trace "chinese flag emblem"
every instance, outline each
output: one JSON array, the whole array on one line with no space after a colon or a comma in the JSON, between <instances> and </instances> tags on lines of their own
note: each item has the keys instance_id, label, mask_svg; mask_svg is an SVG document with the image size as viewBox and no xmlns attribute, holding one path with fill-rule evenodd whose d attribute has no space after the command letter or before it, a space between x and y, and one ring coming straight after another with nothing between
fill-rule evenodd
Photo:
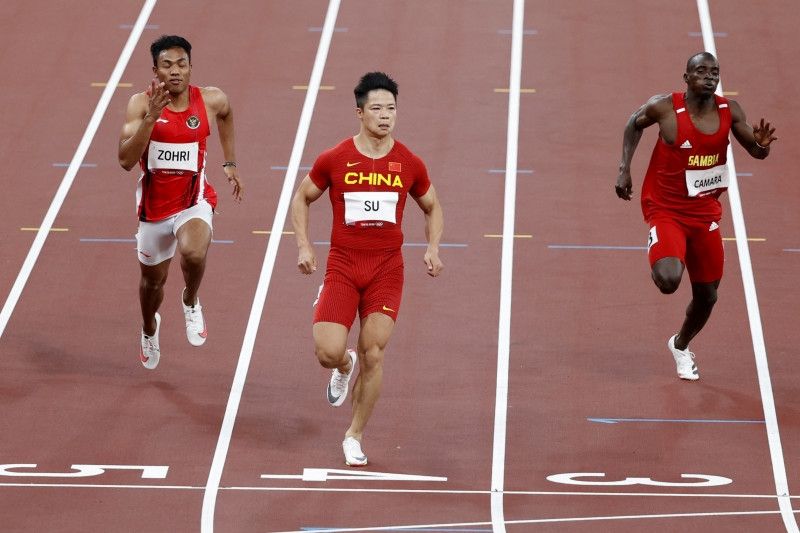
<instances>
[{"instance_id":1,"label":"chinese flag emblem","mask_svg":"<svg viewBox=\"0 0 800 533\"><path fill-rule=\"evenodd\" d=\"M397 162L389 162L388 165L388 170L391 172L401 172L401 163Z\"/></svg>"}]
</instances>

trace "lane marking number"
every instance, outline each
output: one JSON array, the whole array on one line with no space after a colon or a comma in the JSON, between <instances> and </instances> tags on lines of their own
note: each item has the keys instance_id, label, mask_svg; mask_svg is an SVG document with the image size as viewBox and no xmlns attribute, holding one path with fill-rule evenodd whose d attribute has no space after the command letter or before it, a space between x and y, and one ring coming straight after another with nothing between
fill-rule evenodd
<instances>
[{"instance_id":1,"label":"lane marking number","mask_svg":"<svg viewBox=\"0 0 800 533\"><path fill-rule=\"evenodd\" d=\"M84 477L92 477L102 475L108 470L142 470L141 479L162 479L167 478L168 466L124 465L101 465L73 464L70 468L76 471L70 472L52 472L18 471L22 469L32 470L37 468L37 464L0 464L0 476L23 477L79 478Z\"/></svg>"},{"instance_id":2,"label":"lane marking number","mask_svg":"<svg viewBox=\"0 0 800 533\"><path fill-rule=\"evenodd\" d=\"M303 468L303 475L272 475L266 474L259 476L263 479L297 479L310 482L323 482L331 480L362 481L414 481L437 482L446 482L447 478L443 477L416 475L392 473L361 471L317 468Z\"/></svg>"},{"instance_id":3,"label":"lane marking number","mask_svg":"<svg viewBox=\"0 0 800 533\"><path fill-rule=\"evenodd\" d=\"M547 479L552 482L564 484L575 485L608 486L624 486L637 485L671 487L710 487L726 485L733 483L732 479L720 476L700 474L681 474L681 478L686 479L695 479L701 481L672 482L658 481L648 478L629 477L623 480L612 481L600 480L606 477L604 473L563 473L548 476ZM577 478L602 478L591 480L583 480Z\"/></svg>"}]
</instances>

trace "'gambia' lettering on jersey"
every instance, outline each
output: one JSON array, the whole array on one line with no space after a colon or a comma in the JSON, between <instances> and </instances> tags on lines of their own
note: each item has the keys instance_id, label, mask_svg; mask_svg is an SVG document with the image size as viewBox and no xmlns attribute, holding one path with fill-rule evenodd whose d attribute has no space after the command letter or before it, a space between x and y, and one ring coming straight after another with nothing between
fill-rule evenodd
<instances>
[{"instance_id":1,"label":"'gambia' lettering on jersey","mask_svg":"<svg viewBox=\"0 0 800 533\"><path fill-rule=\"evenodd\" d=\"M715 154L711 155L693 155L689 156L688 162L687 166L692 167L707 167L718 164L719 158L719 154Z\"/></svg>"},{"instance_id":2,"label":"'gambia' lettering on jersey","mask_svg":"<svg viewBox=\"0 0 800 533\"><path fill-rule=\"evenodd\" d=\"M641 202L645 220L651 220L655 215L665 214L696 219L718 221L723 213L718 198L729 185L729 175L726 158L732 120L727 98L715 96L719 125L715 133L705 134L695 127L687 110L683 93L672 93L672 101L677 123L677 134L673 144L668 144L659 136L654 149L642 188Z\"/></svg>"},{"instance_id":3,"label":"'gambia' lettering on jersey","mask_svg":"<svg viewBox=\"0 0 800 533\"><path fill-rule=\"evenodd\" d=\"M143 221L156 221L165 219L205 199L214 208L216 204L217 194L205 177L206 138L210 135L210 128L200 87L189 86L189 106L185 111L176 112L164 107L159 119L155 123L148 146L140 161L142 171L137 188L137 202L139 219Z\"/></svg>"},{"instance_id":4,"label":"'gambia' lettering on jersey","mask_svg":"<svg viewBox=\"0 0 800 533\"><path fill-rule=\"evenodd\" d=\"M320 155L309 173L309 177L320 190L328 189L333 211L331 246L338 247L379 250L399 248L403 243L402 218L407 196L420 197L428 191L430 182L424 163L401 143L396 140L388 155L378 159L369 158L358 151L351 137Z\"/></svg>"}]
</instances>

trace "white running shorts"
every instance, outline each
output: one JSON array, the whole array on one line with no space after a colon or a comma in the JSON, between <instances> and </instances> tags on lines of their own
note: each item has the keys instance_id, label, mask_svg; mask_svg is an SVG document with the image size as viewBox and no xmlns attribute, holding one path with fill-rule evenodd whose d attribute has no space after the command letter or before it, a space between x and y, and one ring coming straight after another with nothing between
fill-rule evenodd
<instances>
[{"instance_id":1,"label":"white running shorts","mask_svg":"<svg viewBox=\"0 0 800 533\"><path fill-rule=\"evenodd\" d=\"M140 262L148 266L153 266L173 257L177 246L176 234L179 228L188 221L195 218L203 219L213 231L212 219L214 211L208 202L202 199L199 203L168 218L157 222L148 222L140 221L136 236L137 244L137 255Z\"/></svg>"}]
</instances>

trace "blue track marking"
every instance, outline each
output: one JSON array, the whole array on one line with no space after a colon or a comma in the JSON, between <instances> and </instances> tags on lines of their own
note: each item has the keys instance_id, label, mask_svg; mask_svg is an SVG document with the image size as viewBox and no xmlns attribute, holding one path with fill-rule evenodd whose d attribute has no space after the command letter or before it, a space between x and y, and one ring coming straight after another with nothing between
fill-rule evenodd
<instances>
[{"instance_id":1,"label":"blue track marking","mask_svg":"<svg viewBox=\"0 0 800 533\"><path fill-rule=\"evenodd\" d=\"M582 245L560 244L552 244L548 245L548 249L566 249L589 250L647 250L647 246L625 246L603 245Z\"/></svg>"},{"instance_id":2,"label":"blue track marking","mask_svg":"<svg viewBox=\"0 0 800 533\"><path fill-rule=\"evenodd\" d=\"M61 168L65 168L69 167L70 163L66 162L55 162L57 163L52 163L52 166L55 167ZM95 163L83 163L79 166L82 168L96 168L98 165Z\"/></svg>"},{"instance_id":3,"label":"blue track marking","mask_svg":"<svg viewBox=\"0 0 800 533\"><path fill-rule=\"evenodd\" d=\"M505 175L506 171L505 169L490 169L489 168L488 173L493 174L501 174ZM517 173L520 174L532 174L535 172L531 169L517 169Z\"/></svg>"},{"instance_id":4,"label":"blue track marking","mask_svg":"<svg viewBox=\"0 0 800 533\"><path fill-rule=\"evenodd\" d=\"M417 532L436 532L459 533L477 532L484 533L489 533L493 530L489 528L476 529L456 528L436 528L432 527L430 528L399 528L383 529L380 531ZM341 528L326 528L308 527L300 527L301 531L316 532L341 531Z\"/></svg>"},{"instance_id":5,"label":"blue track marking","mask_svg":"<svg viewBox=\"0 0 800 533\"><path fill-rule=\"evenodd\" d=\"M440 243L439 246L441 248L464 248L468 247L468 244L462 243ZM429 243L411 242L406 242L408 243L403 243L402 247L427 247ZM328 246L331 244L330 241L315 241L311 244L323 246Z\"/></svg>"},{"instance_id":6,"label":"blue track marking","mask_svg":"<svg viewBox=\"0 0 800 533\"><path fill-rule=\"evenodd\" d=\"M741 420L719 419L671 419L649 418L599 418L587 417L587 421L608 424L615 424L623 422L656 423L690 423L745 424L764 424L765 420Z\"/></svg>"},{"instance_id":7,"label":"blue track marking","mask_svg":"<svg viewBox=\"0 0 800 533\"><path fill-rule=\"evenodd\" d=\"M103 243L135 243L137 239L133 238L79 238L80 242ZM230 240L212 240L211 243L222 244L232 244L236 241Z\"/></svg>"},{"instance_id":8,"label":"blue track marking","mask_svg":"<svg viewBox=\"0 0 800 533\"><path fill-rule=\"evenodd\" d=\"M288 167L286 166L271 166L270 169L273 170L279 170L284 171L288 169ZM311 169L311 166L301 166L300 165L299 170L305 170L307 171Z\"/></svg>"}]
</instances>

